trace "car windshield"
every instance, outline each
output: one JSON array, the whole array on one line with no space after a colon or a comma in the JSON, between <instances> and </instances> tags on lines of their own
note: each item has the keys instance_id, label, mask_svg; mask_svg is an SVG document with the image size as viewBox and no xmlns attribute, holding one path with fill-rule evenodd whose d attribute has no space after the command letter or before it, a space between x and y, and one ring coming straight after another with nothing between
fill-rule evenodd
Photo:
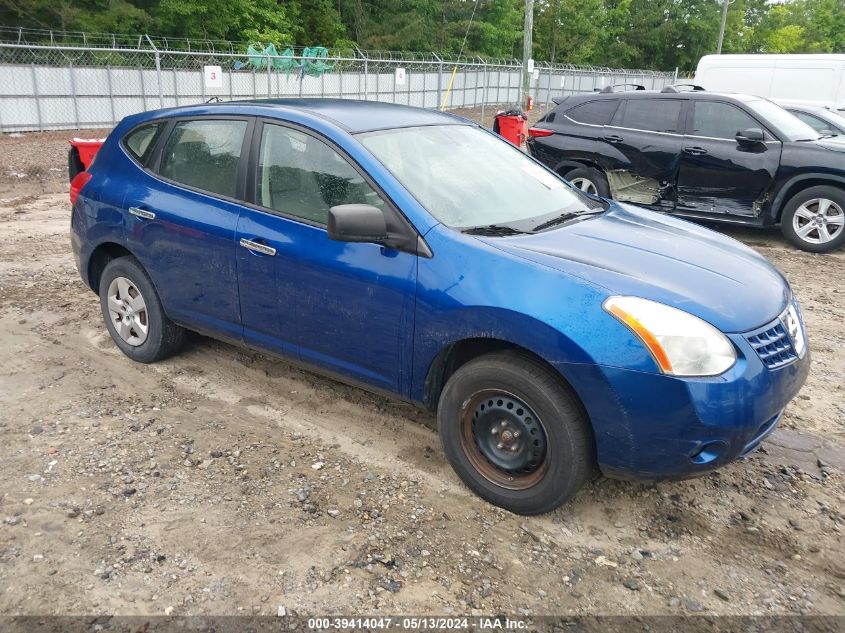
<instances>
[{"instance_id":1,"label":"car windshield","mask_svg":"<svg viewBox=\"0 0 845 633\"><path fill-rule=\"evenodd\" d=\"M769 123L789 141L800 141L815 140L819 138L819 134L810 126L791 113L771 101L760 99L746 102L748 106Z\"/></svg>"},{"instance_id":2,"label":"car windshield","mask_svg":"<svg viewBox=\"0 0 845 633\"><path fill-rule=\"evenodd\" d=\"M465 125L448 125L392 129L362 134L358 137L366 148L382 162L423 206L443 224L457 229L484 228L509 229L498 234L505 234L542 229L574 216L602 211L606 205L571 188L555 175L539 165L514 146L476 127Z\"/></svg>"}]
</instances>

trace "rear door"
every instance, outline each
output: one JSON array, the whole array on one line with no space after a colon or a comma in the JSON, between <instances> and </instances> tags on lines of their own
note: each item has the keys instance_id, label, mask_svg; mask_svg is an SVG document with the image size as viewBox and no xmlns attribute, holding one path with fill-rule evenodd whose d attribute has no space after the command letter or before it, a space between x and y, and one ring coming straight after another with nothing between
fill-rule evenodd
<instances>
[{"instance_id":1,"label":"rear door","mask_svg":"<svg viewBox=\"0 0 845 633\"><path fill-rule=\"evenodd\" d=\"M601 152L609 161L609 170L623 170L645 179L652 179L654 192L661 184L674 182L679 164L683 137L681 133L685 100L669 98L638 98L624 99L609 125L604 128L600 141L602 147ZM613 174L608 174L614 196L618 200L626 200L624 188L614 186Z\"/></svg>"},{"instance_id":2,"label":"rear door","mask_svg":"<svg viewBox=\"0 0 845 633\"><path fill-rule=\"evenodd\" d=\"M149 165L149 171L139 171L139 176L128 185L124 199L127 212L127 246L139 256L153 281L169 317L194 329L238 340L242 335L238 298L234 238L243 192L246 161L241 161L253 120L243 117L219 118L200 117L171 121Z\"/></svg>"},{"instance_id":3,"label":"rear door","mask_svg":"<svg viewBox=\"0 0 845 633\"><path fill-rule=\"evenodd\" d=\"M678 208L682 210L756 218L762 206L762 199L771 185L780 164L781 144L755 117L733 103L697 99L690 102L691 108L678 179ZM749 128L761 128L766 135L766 141L752 146L740 145L736 140L736 132Z\"/></svg>"}]
</instances>

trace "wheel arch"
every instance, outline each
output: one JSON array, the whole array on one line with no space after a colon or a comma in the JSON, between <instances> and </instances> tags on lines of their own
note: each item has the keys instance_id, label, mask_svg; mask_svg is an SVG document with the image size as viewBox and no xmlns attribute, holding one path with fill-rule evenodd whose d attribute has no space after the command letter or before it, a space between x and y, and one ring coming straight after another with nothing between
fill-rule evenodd
<instances>
[{"instance_id":1,"label":"wheel arch","mask_svg":"<svg viewBox=\"0 0 845 633\"><path fill-rule=\"evenodd\" d=\"M786 182L780 189L773 200L771 208L772 221L779 222L782 216L783 210L789 200L802 191L811 187L818 186L833 186L845 190L845 176L840 176L822 173L808 173L795 176Z\"/></svg>"},{"instance_id":2,"label":"wheel arch","mask_svg":"<svg viewBox=\"0 0 845 633\"><path fill-rule=\"evenodd\" d=\"M423 404L430 410L436 410L441 393L450 376L462 366L475 359L492 352L503 351L512 351L530 358L548 369L559 381L562 387L570 392L589 421L587 409L575 389L561 372L553 365L537 353L517 343L500 338L480 337L470 337L455 341L445 346L438 352L430 363L423 387Z\"/></svg>"},{"instance_id":3,"label":"wheel arch","mask_svg":"<svg viewBox=\"0 0 845 633\"><path fill-rule=\"evenodd\" d=\"M560 162L555 166L554 170L560 175L565 178L568 173L576 169L583 168L591 168L599 170L604 174L606 171L598 162L586 159L573 160L569 159Z\"/></svg>"},{"instance_id":4,"label":"wheel arch","mask_svg":"<svg viewBox=\"0 0 845 633\"><path fill-rule=\"evenodd\" d=\"M95 293L99 293L99 284L102 274L109 262L122 257L131 257L138 260L133 253L123 245L112 241L105 241L96 246L92 251L88 259L86 267L87 284Z\"/></svg>"}]
</instances>

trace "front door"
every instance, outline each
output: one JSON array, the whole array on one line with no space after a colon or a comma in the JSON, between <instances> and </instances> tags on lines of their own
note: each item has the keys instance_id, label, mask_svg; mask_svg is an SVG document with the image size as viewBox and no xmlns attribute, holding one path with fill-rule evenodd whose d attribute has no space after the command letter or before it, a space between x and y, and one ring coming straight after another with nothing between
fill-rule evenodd
<instances>
[{"instance_id":1,"label":"front door","mask_svg":"<svg viewBox=\"0 0 845 633\"><path fill-rule=\"evenodd\" d=\"M347 243L330 240L326 231L327 213L331 206L357 203L378 206L388 214L396 212L338 149L314 134L292 127L266 122L256 132L254 199L256 210L245 211L238 228L238 238L270 247L275 254L256 252L253 246L239 248L239 260L274 269L272 290L245 271L240 277L241 299L246 337L273 322L270 305L281 317L275 337L280 344L289 345L293 332L301 360L383 389L406 392L411 359L417 264L417 255L370 243ZM294 309L295 319L287 318Z\"/></svg>"},{"instance_id":2,"label":"front door","mask_svg":"<svg viewBox=\"0 0 845 633\"><path fill-rule=\"evenodd\" d=\"M689 134L685 136L677 186L678 192L678 208L682 210L738 216L755 217L759 215L765 194L773 181L780 163L781 143L765 131L766 141L749 146L739 144L735 138L738 131L754 128L765 129L757 120L736 105L722 102L695 100L690 103L693 108L689 121Z\"/></svg>"}]
</instances>

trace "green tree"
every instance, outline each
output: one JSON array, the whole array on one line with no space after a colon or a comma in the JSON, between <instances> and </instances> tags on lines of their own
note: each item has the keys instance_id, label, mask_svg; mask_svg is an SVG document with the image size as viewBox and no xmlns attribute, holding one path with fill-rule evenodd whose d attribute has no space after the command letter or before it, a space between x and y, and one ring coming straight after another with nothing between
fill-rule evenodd
<instances>
[{"instance_id":1,"label":"green tree","mask_svg":"<svg viewBox=\"0 0 845 633\"><path fill-rule=\"evenodd\" d=\"M214 0L162 0L154 10L158 25L166 35L198 38L269 42L281 45L294 43L301 28L301 21L297 11L298 5L292 3L280 4L275 0Z\"/></svg>"}]
</instances>

